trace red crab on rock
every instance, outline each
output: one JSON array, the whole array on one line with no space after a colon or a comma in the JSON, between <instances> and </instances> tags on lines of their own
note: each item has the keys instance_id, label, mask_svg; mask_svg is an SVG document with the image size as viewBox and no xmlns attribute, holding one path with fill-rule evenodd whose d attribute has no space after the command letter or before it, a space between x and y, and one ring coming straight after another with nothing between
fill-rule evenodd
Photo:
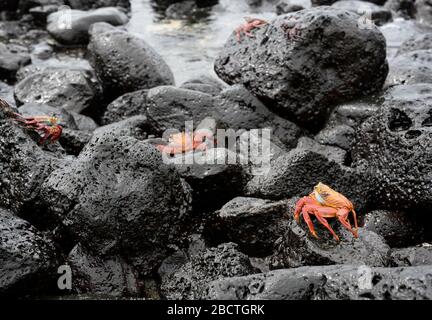
<instances>
[{"instance_id":1,"label":"red crab on rock","mask_svg":"<svg viewBox=\"0 0 432 320\"><path fill-rule=\"evenodd\" d=\"M358 235L357 230L358 228L356 214L353 205L346 197L322 183L320 183L315 186L313 192L308 196L303 197L297 202L294 214L294 218L298 223L300 215L302 215L310 231L314 237L318 238L311 219L311 215L315 216L320 223L326 227L338 242L339 238L331 227L326 219L329 218L337 218L343 226L353 234L357 239ZM353 213L355 229L353 229L348 219L348 217L351 212Z\"/></svg>"},{"instance_id":2,"label":"red crab on rock","mask_svg":"<svg viewBox=\"0 0 432 320\"><path fill-rule=\"evenodd\" d=\"M59 119L54 116L35 116L25 117L13 111L9 104L5 100L0 99L0 106L13 120L27 129L37 132L42 135L42 136L39 142L42 146L46 142L54 143L60 139L63 129L58 123Z\"/></svg>"},{"instance_id":3,"label":"red crab on rock","mask_svg":"<svg viewBox=\"0 0 432 320\"><path fill-rule=\"evenodd\" d=\"M268 22L262 19L257 18L245 17L246 23L242 25L235 29L236 36L239 43L241 42L241 38L243 34L251 38L252 38L256 37L250 32L254 29L262 27L268 24Z\"/></svg>"}]
</instances>

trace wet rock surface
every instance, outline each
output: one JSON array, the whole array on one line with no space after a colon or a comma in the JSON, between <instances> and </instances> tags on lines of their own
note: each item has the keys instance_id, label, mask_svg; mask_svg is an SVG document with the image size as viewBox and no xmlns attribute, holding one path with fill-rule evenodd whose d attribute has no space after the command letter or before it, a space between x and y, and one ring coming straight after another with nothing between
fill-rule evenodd
<instances>
[{"instance_id":1,"label":"wet rock surface","mask_svg":"<svg viewBox=\"0 0 432 320\"><path fill-rule=\"evenodd\" d=\"M70 252L67 261L71 269L74 276L72 286L77 294L91 293L97 295L101 295L113 297L136 296L139 294L140 287L136 272L120 258L113 258L106 260L101 260L90 255L78 245Z\"/></svg>"},{"instance_id":2,"label":"wet rock surface","mask_svg":"<svg viewBox=\"0 0 432 320\"><path fill-rule=\"evenodd\" d=\"M81 112L85 110L90 111L97 110L100 105L98 105L101 93L100 85L94 81L90 74L84 71L64 70L46 70L28 76L18 83L15 88L15 97L18 105L29 103L37 103L48 104L59 108L63 108L69 111Z\"/></svg>"},{"instance_id":3,"label":"wet rock surface","mask_svg":"<svg viewBox=\"0 0 432 320\"><path fill-rule=\"evenodd\" d=\"M219 1L177 1L130 2L123 0L24 0L0 2L0 97L13 107L0 106L0 296L25 298L84 299L270 299L431 299L431 213L430 104L430 1L385 0L367 1L312 1L314 5L331 5L299 10L312 4L307 1ZM319 238L313 238L302 216L298 223L292 219L297 201L310 193L320 181L346 196L354 205L360 226L357 239L335 218L326 218L340 238L338 243L314 216L312 221ZM58 142L39 145L42 133L20 125L13 118L13 111L26 116L57 115L64 130ZM173 156L160 151L162 145L170 145L172 129L212 133L204 149L180 150ZM234 31L245 15L269 20L269 24L251 30L253 38L243 34L238 42ZM72 290L57 290L58 267L67 263L72 269ZM72 13L72 29L60 29L60 9ZM218 135L218 129L228 130L226 136ZM211 70L214 61L218 79ZM175 87L173 70L180 85ZM223 49L221 43L231 34Z\"/></svg>"},{"instance_id":4,"label":"wet rock surface","mask_svg":"<svg viewBox=\"0 0 432 320\"><path fill-rule=\"evenodd\" d=\"M241 251L251 256L265 256L272 253L274 243L284 234L287 227L287 221L284 217L288 212L288 207L285 201L273 201L248 197L237 197L225 204L216 214L216 218L210 221L206 227L204 234L210 243L220 242L234 242L238 244Z\"/></svg>"},{"instance_id":5,"label":"wet rock surface","mask_svg":"<svg viewBox=\"0 0 432 320\"><path fill-rule=\"evenodd\" d=\"M387 245L382 237L371 231L359 228L359 238L356 238L348 231L335 219L329 220L330 225L339 236L340 242L336 241L325 227L315 220L314 223L319 239L313 237L302 218L300 218L300 223L298 223L292 218L294 213L297 198L293 198L288 201L287 214L286 214L288 226L285 233L278 242L275 243L274 252L269 260L271 269L290 268L295 268L308 265L326 265L339 264L362 265L373 266L377 267L390 265L390 247Z\"/></svg>"},{"instance_id":6,"label":"wet rock surface","mask_svg":"<svg viewBox=\"0 0 432 320\"><path fill-rule=\"evenodd\" d=\"M119 255L143 274L149 272L163 259L168 245L176 240L184 227L190 210L189 188L172 169L162 164L159 152L152 146L130 137L119 137L109 133L93 138L75 161L68 166L53 172L44 184L43 198L49 211L61 217L75 238L91 255L108 257Z\"/></svg>"},{"instance_id":7,"label":"wet rock surface","mask_svg":"<svg viewBox=\"0 0 432 320\"><path fill-rule=\"evenodd\" d=\"M292 269L273 271L269 273L221 280L212 282L208 287L208 293L205 299L237 299L246 300L250 299L277 300L323 300L344 299L363 300L390 299L394 300L431 299L431 293L430 282L431 270L430 266L425 266L401 268L372 268L368 269L356 266L342 265L323 267L304 267L296 269ZM366 280L360 282L365 285L359 285L359 277Z\"/></svg>"},{"instance_id":8,"label":"wet rock surface","mask_svg":"<svg viewBox=\"0 0 432 320\"><path fill-rule=\"evenodd\" d=\"M115 98L127 93L143 89L148 89L160 85L170 85L174 83L172 72L159 54L143 40L132 35L126 32L114 29L106 30L98 30L99 23L94 25L91 34L90 42L88 47L91 63L101 81L106 94L110 97Z\"/></svg>"},{"instance_id":9,"label":"wet rock surface","mask_svg":"<svg viewBox=\"0 0 432 320\"><path fill-rule=\"evenodd\" d=\"M103 124L109 124L120 121L132 116L139 115L143 115L146 113L147 105L147 98L148 90L141 90L125 94L115 100L108 105L102 119Z\"/></svg>"},{"instance_id":10,"label":"wet rock surface","mask_svg":"<svg viewBox=\"0 0 432 320\"><path fill-rule=\"evenodd\" d=\"M215 71L227 84L242 83L254 94L285 116L294 119L299 123L312 129L322 125L324 118L329 114L331 104L378 91L381 87L387 74L385 39L377 28L362 29L357 26L358 15L347 11L328 8L316 8L305 11L301 11L278 18L254 33L255 39L245 39L239 44L232 35L215 63ZM313 53L323 50L328 54L318 56ZM319 72L319 70L331 70L331 72Z\"/></svg>"},{"instance_id":11,"label":"wet rock surface","mask_svg":"<svg viewBox=\"0 0 432 320\"><path fill-rule=\"evenodd\" d=\"M53 243L39 232L27 222L15 216L13 213L0 208L0 296L6 297L25 297L43 289L53 290L55 287L55 278L57 266L57 254Z\"/></svg>"},{"instance_id":12,"label":"wet rock surface","mask_svg":"<svg viewBox=\"0 0 432 320\"><path fill-rule=\"evenodd\" d=\"M205 294L205 286L212 281L226 277L230 277L241 276L255 273L255 269L252 266L247 256L239 252L236 245L232 243L222 244L215 248L210 248L196 255L191 257L191 261L187 263L171 274L166 274L162 280L162 284L161 288L164 295L169 299L202 299Z\"/></svg>"}]
</instances>

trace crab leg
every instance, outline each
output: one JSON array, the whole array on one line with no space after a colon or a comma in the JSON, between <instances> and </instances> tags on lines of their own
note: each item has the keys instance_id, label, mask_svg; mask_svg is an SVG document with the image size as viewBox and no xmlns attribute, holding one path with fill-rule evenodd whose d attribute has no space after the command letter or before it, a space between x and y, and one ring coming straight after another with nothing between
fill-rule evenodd
<instances>
[{"instance_id":1,"label":"crab leg","mask_svg":"<svg viewBox=\"0 0 432 320\"><path fill-rule=\"evenodd\" d=\"M309 206L304 206L302 210L302 214L305 221L310 231L315 238L319 238L318 237L311 219L309 213L310 211L312 214L313 210L314 209Z\"/></svg>"},{"instance_id":2,"label":"crab leg","mask_svg":"<svg viewBox=\"0 0 432 320\"><path fill-rule=\"evenodd\" d=\"M348 216L350 211L351 210L344 208L338 210L336 216L343 226L348 230L357 238L358 238L358 236L357 231L353 230L348 220Z\"/></svg>"},{"instance_id":3,"label":"crab leg","mask_svg":"<svg viewBox=\"0 0 432 320\"><path fill-rule=\"evenodd\" d=\"M321 209L320 207L320 210L316 209L315 210L314 212L315 216L320 223L326 227L337 241L340 241L339 237L337 235L329 224L327 220L323 217L320 211L323 210L328 209L335 210L332 208L325 208ZM333 218L334 214L334 212L332 216Z\"/></svg>"}]
</instances>

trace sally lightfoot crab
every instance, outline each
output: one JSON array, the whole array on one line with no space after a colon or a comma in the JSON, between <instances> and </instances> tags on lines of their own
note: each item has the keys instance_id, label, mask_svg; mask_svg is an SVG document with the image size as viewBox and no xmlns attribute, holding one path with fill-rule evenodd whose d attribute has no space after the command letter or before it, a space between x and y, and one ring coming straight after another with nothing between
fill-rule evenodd
<instances>
[{"instance_id":1,"label":"sally lightfoot crab","mask_svg":"<svg viewBox=\"0 0 432 320\"><path fill-rule=\"evenodd\" d=\"M337 218L343 226L353 234L357 239L358 235L357 230L358 228L356 214L353 205L346 197L322 183L320 183L315 186L313 192L307 196L302 198L297 202L294 214L295 221L299 222L300 215L302 215L310 231L314 237L319 238L318 237L311 219L311 216L315 216L318 221L327 228L336 240L339 241L339 238L329 224L326 218ZM348 218L351 211L354 219L354 229L352 228Z\"/></svg>"},{"instance_id":2,"label":"sally lightfoot crab","mask_svg":"<svg viewBox=\"0 0 432 320\"><path fill-rule=\"evenodd\" d=\"M268 24L268 22L262 19L247 17L245 17L246 23L242 25L235 29L236 36L238 42L241 42L242 33L243 34L249 37L253 38L255 37L251 32L253 29L262 27Z\"/></svg>"},{"instance_id":3,"label":"sally lightfoot crab","mask_svg":"<svg viewBox=\"0 0 432 320\"><path fill-rule=\"evenodd\" d=\"M208 149L210 145L214 145L214 140L213 133L209 131L205 130L198 130L192 133L190 132L182 132L173 134L169 136L168 143L164 144L157 144L155 147L163 153L173 155L179 154L186 153L190 151L204 151Z\"/></svg>"},{"instance_id":4,"label":"sally lightfoot crab","mask_svg":"<svg viewBox=\"0 0 432 320\"><path fill-rule=\"evenodd\" d=\"M29 130L37 132L42 135L42 136L39 142L42 146L46 142L54 143L60 139L63 129L58 123L59 119L54 116L35 116L25 117L13 111L9 104L5 100L0 99L0 106L8 115L12 119L17 123Z\"/></svg>"}]
</instances>

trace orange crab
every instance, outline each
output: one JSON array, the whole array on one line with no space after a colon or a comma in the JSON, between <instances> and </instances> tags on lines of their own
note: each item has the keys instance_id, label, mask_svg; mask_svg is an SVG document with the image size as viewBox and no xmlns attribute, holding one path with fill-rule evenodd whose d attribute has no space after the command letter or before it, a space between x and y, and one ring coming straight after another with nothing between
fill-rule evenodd
<instances>
[{"instance_id":1,"label":"orange crab","mask_svg":"<svg viewBox=\"0 0 432 320\"><path fill-rule=\"evenodd\" d=\"M51 143L58 141L61 136L63 129L58 123L59 119L54 116L35 116L25 117L13 111L9 104L5 100L0 99L0 105L13 120L24 127L29 130L35 131L43 135L42 136L39 142L41 145L48 141Z\"/></svg>"},{"instance_id":2,"label":"orange crab","mask_svg":"<svg viewBox=\"0 0 432 320\"><path fill-rule=\"evenodd\" d=\"M159 144L155 147L162 152L167 154L174 155L184 153L191 151L205 151L208 147L208 142L213 138L213 134L205 130L200 130L193 133L189 132L183 132L170 135L169 139L167 144Z\"/></svg>"},{"instance_id":3,"label":"orange crab","mask_svg":"<svg viewBox=\"0 0 432 320\"><path fill-rule=\"evenodd\" d=\"M314 237L318 238L310 216L314 215L320 223L326 227L338 242L339 238L329 224L326 218L337 218L345 228L349 230L357 239L358 235L357 230L358 229L356 213L352 203L344 196L322 183L318 183L311 194L300 199L296 204L294 215L295 220L299 222L300 213L302 215L310 231ZM354 229L352 228L348 218L351 211L354 218Z\"/></svg>"},{"instance_id":4,"label":"orange crab","mask_svg":"<svg viewBox=\"0 0 432 320\"><path fill-rule=\"evenodd\" d=\"M268 24L268 22L262 19L247 17L245 17L246 23L242 25L235 29L237 40L240 44L242 34L244 34L249 37L253 38L254 36L251 32L253 29L262 27Z\"/></svg>"}]
</instances>

